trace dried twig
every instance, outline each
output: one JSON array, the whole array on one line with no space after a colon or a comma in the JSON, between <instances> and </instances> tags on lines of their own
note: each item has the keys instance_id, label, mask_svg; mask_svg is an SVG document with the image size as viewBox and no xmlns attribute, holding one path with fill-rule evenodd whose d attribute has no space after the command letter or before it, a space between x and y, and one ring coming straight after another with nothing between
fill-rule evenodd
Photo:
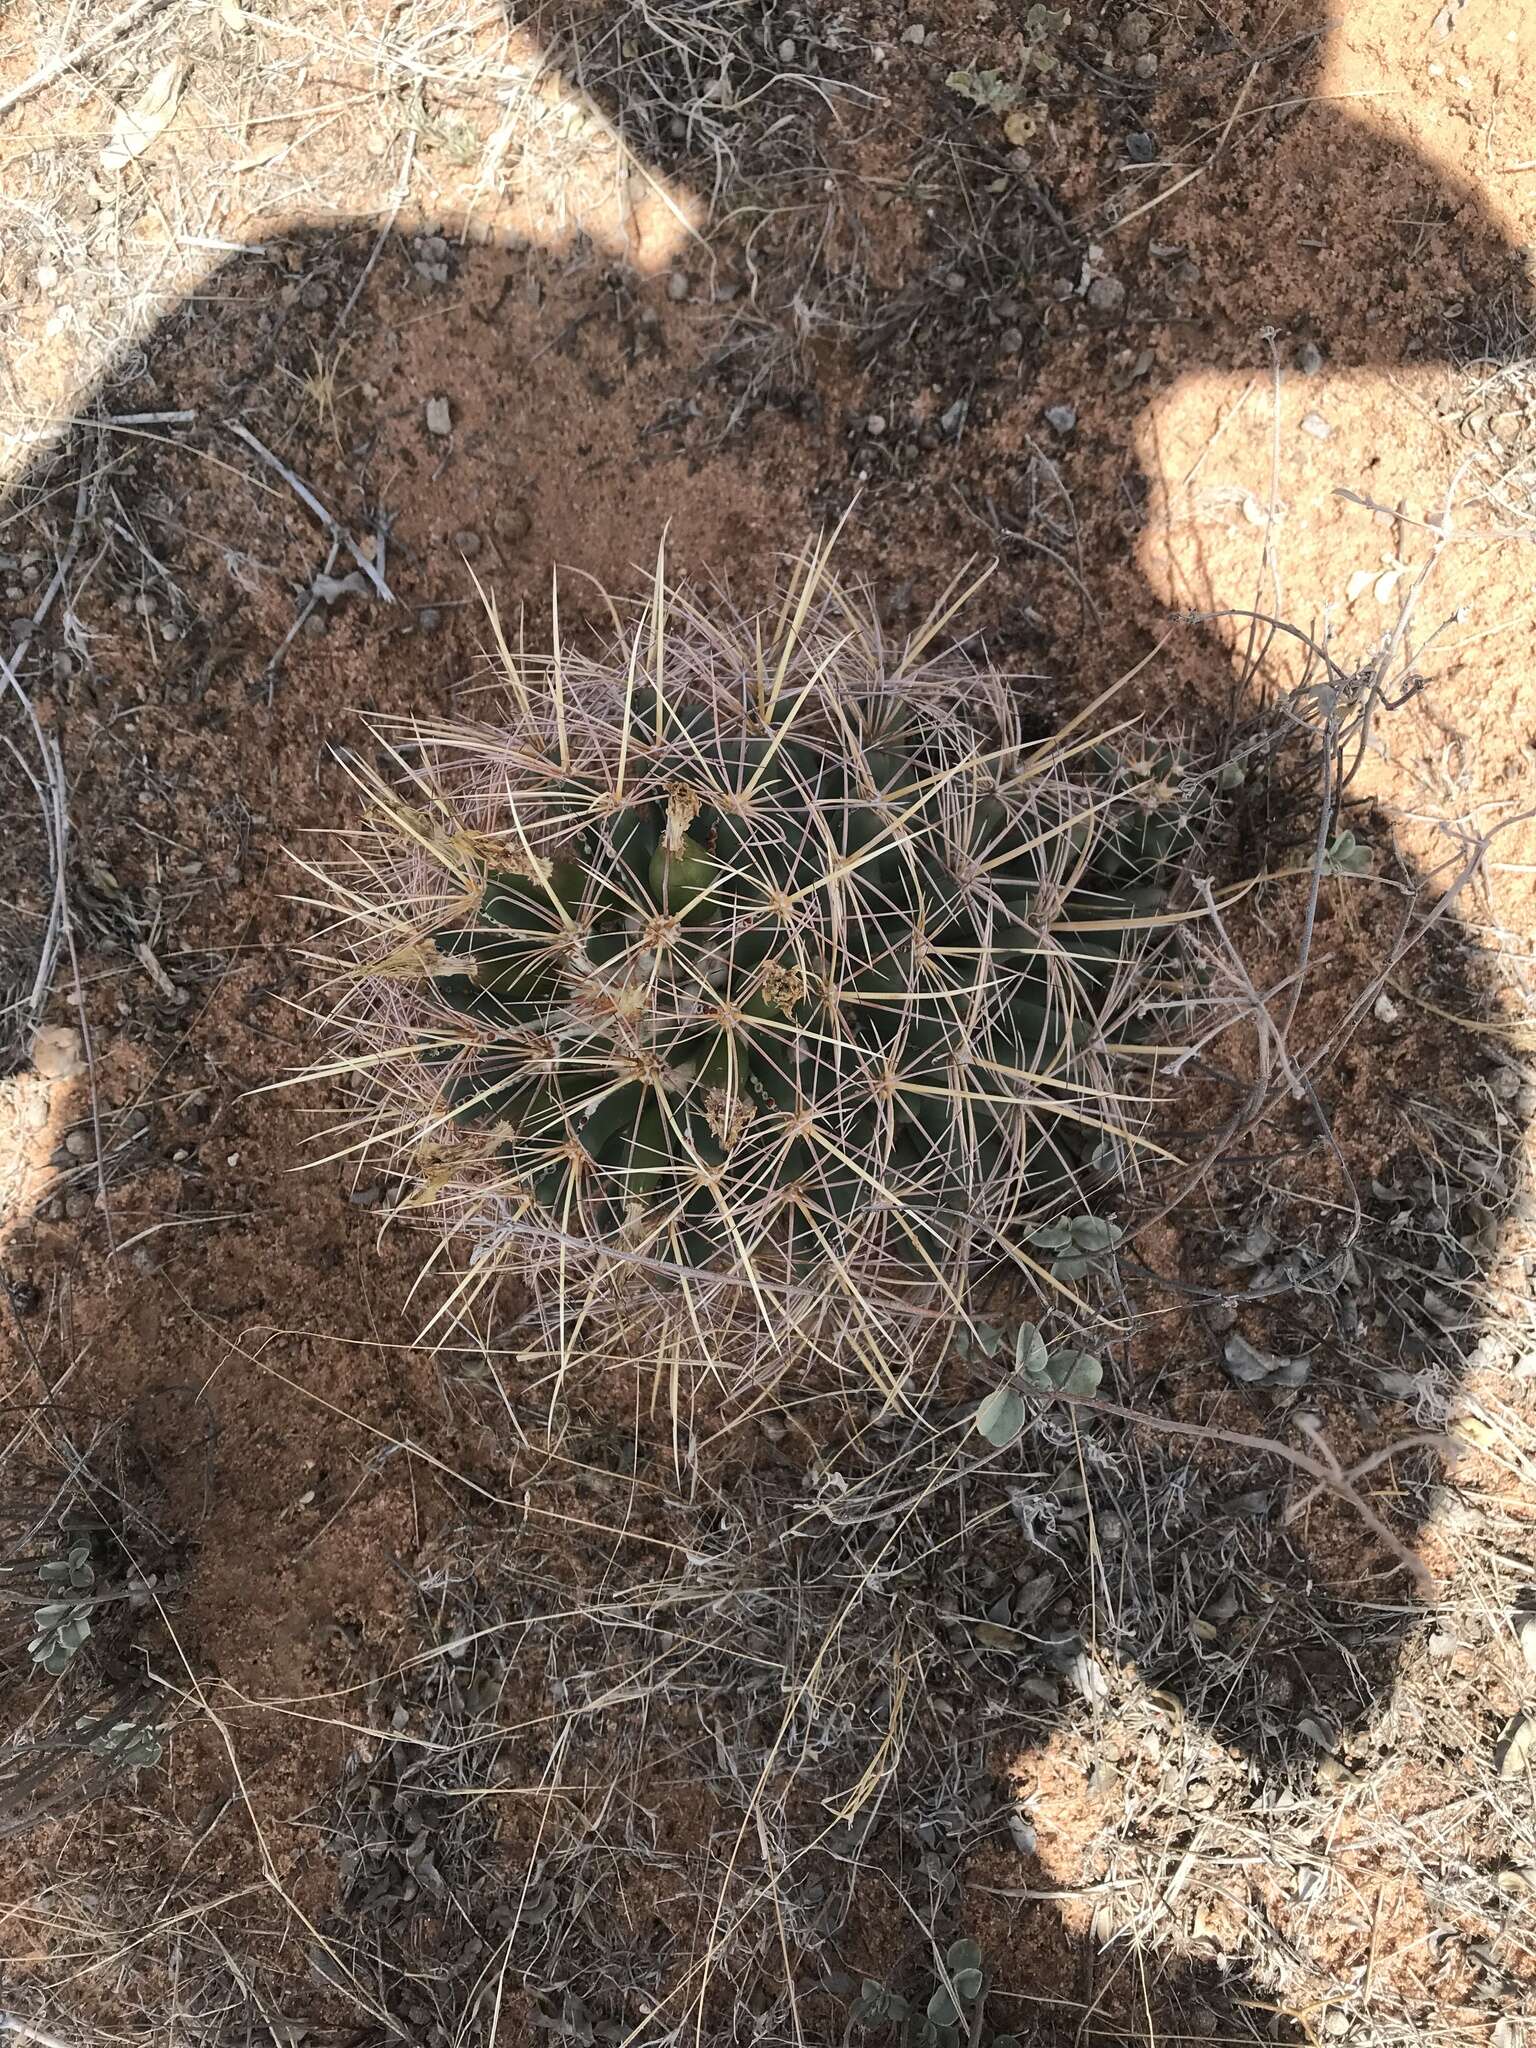
<instances>
[{"instance_id":1,"label":"dried twig","mask_svg":"<svg viewBox=\"0 0 1536 2048\"><path fill-rule=\"evenodd\" d=\"M395 603L394 594L377 566L353 537L323 505L308 486L241 422L228 422L228 430L247 445L285 481L304 505L340 545L347 549L384 602Z\"/></svg>"},{"instance_id":2,"label":"dried twig","mask_svg":"<svg viewBox=\"0 0 1536 2048\"><path fill-rule=\"evenodd\" d=\"M130 4L79 43L42 65L29 77L0 97L0 119L4 118L17 104L46 87L66 71L93 54L134 26L158 6L164 4L164 0L132 0Z\"/></svg>"}]
</instances>

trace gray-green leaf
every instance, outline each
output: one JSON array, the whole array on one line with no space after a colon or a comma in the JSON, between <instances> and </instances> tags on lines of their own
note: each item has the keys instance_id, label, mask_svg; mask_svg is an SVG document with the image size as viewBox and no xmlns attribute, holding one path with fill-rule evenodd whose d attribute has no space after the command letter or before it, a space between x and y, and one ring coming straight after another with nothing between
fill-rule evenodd
<instances>
[{"instance_id":1,"label":"gray-green leaf","mask_svg":"<svg viewBox=\"0 0 1536 2048\"><path fill-rule=\"evenodd\" d=\"M1015 1357L1017 1368L1028 1376L1037 1376L1045 1371L1048 1357L1048 1350L1036 1325L1028 1322L1021 1324L1015 1339Z\"/></svg>"},{"instance_id":2,"label":"gray-green leaf","mask_svg":"<svg viewBox=\"0 0 1536 2048\"><path fill-rule=\"evenodd\" d=\"M1024 1425L1026 1412L1022 1396L1009 1385L995 1390L979 1404L975 1417L975 1427L990 1443L999 1448L1007 1446L1018 1436Z\"/></svg>"},{"instance_id":3,"label":"gray-green leaf","mask_svg":"<svg viewBox=\"0 0 1536 2048\"><path fill-rule=\"evenodd\" d=\"M1098 1391L1103 1377L1103 1363L1097 1356L1073 1349L1063 1349L1051 1353L1047 1368L1050 1381L1058 1392L1091 1399Z\"/></svg>"}]
</instances>

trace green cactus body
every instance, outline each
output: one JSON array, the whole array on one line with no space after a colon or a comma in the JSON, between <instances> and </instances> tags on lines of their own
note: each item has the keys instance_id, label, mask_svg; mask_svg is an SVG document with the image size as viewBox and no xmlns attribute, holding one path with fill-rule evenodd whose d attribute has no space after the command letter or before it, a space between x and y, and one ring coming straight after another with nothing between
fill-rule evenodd
<instances>
[{"instance_id":1,"label":"green cactus body","mask_svg":"<svg viewBox=\"0 0 1536 2048\"><path fill-rule=\"evenodd\" d=\"M393 1099L415 1104L436 1190L480 1251L589 1287L626 1276L685 1294L694 1323L710 1303L780 1333L835 1311L852 1327L1002 1254L1049 1205L1068 1199L1100 1139L1105 1043L1134 1037L1175 856L1190 844L1189 799L1173 799L1174 765L1160 759L1155 807L1115 752L1047 759L1014 737L1008 694L956 657L888 681L872 655L846 676L832 659L847 601L826 596L789 650L765 661L759 629L744 622L733 659L717 637L681 664L647 613L632 642L581 668L567 649L545 680L566 693L559 722L523 688L500 746L494 727L420 737L435 814L460 821L441 862L426 830L398 837L392 901L444 903L405 950L379 883L389 864L371 842L367 870L379 898L380 968L360 960L350 1027L394 1034Z\"/></svg>"}]
</instances>

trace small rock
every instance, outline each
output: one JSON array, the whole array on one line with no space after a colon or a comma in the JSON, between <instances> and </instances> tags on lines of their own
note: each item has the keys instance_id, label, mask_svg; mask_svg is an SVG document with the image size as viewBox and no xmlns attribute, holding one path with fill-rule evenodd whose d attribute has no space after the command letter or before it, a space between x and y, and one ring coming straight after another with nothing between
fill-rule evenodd
<instances>
[{"instance_id":1,"label":"small rock","mask_svg":"<svg viewBox=\"0 0 1536 2048\"><path fill-rule=\"evenodd\" d=\"M956 401L946 409L940 418L939 425L942 432L948 436L957 436L963 426L968 410L968 399L963 398Z\"/></svg>"},{"instance_id":2,"label":"small rock","mask_svg":"<svg viewBox=\"0 0 1536 2048\"><path fill-rule=\"evenodd\" d=\"M33 1042L31 1055L34 1071L45 1080L69 1079L84 1071L83 1044L79 1031L70 1026L47 1026L38 1031Z\"/></svg>"},{"instance_id":3,"label":"small rock","mask_svg":"<svg viewBox=\"0 0 1536 2048\"><path fill-rule=\"evenodd\" d=\"M888 420L879 413L871 413L865 420L865 432L873 438L878 438L884 435L887 430Z\"/></svg>"},{"instance_id":4,"label":"small rock","mask_svg":"<svg viewBox=\"0 0 1536 2048\"><path fill-rule=\"evenodd\" d=\"M1318 440L1325 440L1331 437L1332 427L1323 417L1314 411L1305 414L1299 423L1301 431Z\"/></svg>"},{"instance_id":5,"label":"small rock","mask_svg":"<svg viewBox=\"0 0 1536 2048\"><path fill-rule=\"evenodd\" d=\"M1383 991L1377 998L1373 1006L1373 1014L1380 1023L1390 1026L1400 1021L1401 1011L1398 1005Z\"/></svg>"},{"instance_id":6,"label":"small rock","mask_svg":"<svg viewBox=\"0 0 1536 2048\"><path fill-rule=\"evenodd\" d=\"M781 62L787 64L794 62L797 55L797 46L793 38L786 38L778 45L778 55Z\"/></svg>"},{"instance_id":7,"label":"small rock","mask_svg":"<svg viewBox=\"0 0 1536 2048\"><path fill-rule=\"evenodd\" d=\"M1503 1101L1511 1101L1519 1092L1523 1082L1523 1078L1518 1068L1505 1066L1497 1069L1491 1076L1489 1085L1496 1098Z\"/></svg>"},{"instance_id":8,"label":"small rock","mask_svg":"<svg viewBox=\"0 0 1536 2048\"><path fill-rule=\"evenodd\" d=\"M1138 10L1134 10L1123 17L1116 32L1116 38L1120 48L1127 53L1136 54L1146 51L1152 42L1153 22L1148 15Z\"/></svg>"},{"instance_id":9,"label":"small rock","mask_svg":"<svg viewBox=\"0 0 1536 2048\"><path fill-rule=\"evenodd\" d=\"M460 529L453 534L453 546L462 555L470 558L479 554L482 544L481 537L477 532L467 529Z\"/></svg>"},{"instance_id":10,"label":"small rock","mask_svg":"<svg viewBox=\"0 0 1536 2048\"><path fill-rule=\"evenodd\" d=\"M690 291L690 281L683 271L674 271L669 275L667 288L669 299L675 303L681 303L688 298Z\"/></svg>"},{"instance_id":11,"label":"small rock","mask_svg":"<svg viewBox=\"0 0 1536 2048\"><path fill-rule=\"evenodd\" d=\"M81 1127L69 1131L64 1138L64 1149L70 1157L77 1160L89 1158L94 1155L94 1146L92 1134L88 1129Z\"/></svg>"},{"instance_id":12,"label":"small rock","mask_svg":"<svg viewBox=\"0 0 1536 2048\"><path fill-rule=\"evenodd\" d=\"M309 613L304 621L303 629L307 636L314 638L322 637L328 632L328 618L324 611L318 608Z\"/></svg>"},{"instance_id":13,"label":"small rock","mask_svg":"<svg viewBox=\"0 0 1536 2048\"><path fill-rule=\"evenodd\" d=\"M449 246L447 240L441 235L433 233L420 236L415 245L424 262L440 264L446 262L449 254Z\"/></svg>"},{"instance_id":14,"label":"small rock","mask_svg":"<svg viewBox=\"0 0 1536 2048\"><path fill-rule=\"evenodd\" d=\"M920 47L925 43L927 31L923 23L913 23L904 30L902 36L903 42L916 47Z\"/></svg>"},{"instance_id":15,"label":"small rock","mask_svg":"<svg viewBox=\"0 0 1536 2048\"><path fill-rule=\"evenodd\" d=\"M67 1196L64 1205L64 1214L69 1221L82 1221L90 1216L94 1207L94 1196L83 1191L77 1191Z\"/></svg>"},{"instance_id":16,"label":"small rock","mask_svg":"<svg viewBox=\"0 0 1536 2048\"><path fill-rule=\"evenodd\" d=\"M439 608L429 606L420 610L417 615L418 629L424 633L433 633L440 627L441 615Z\"/></svg>"},{"instance_id":17,"label":"small rock","mask_svg":"<svg viewBox=\"0 0 1536 2048\"><path fill-rule=\"evenodd\" d=\"M512 505L499 508L492 516L492 528L497 538L510 543L518 542L526 537L531 527L531 516L523 505Z\"/></svg>"},{"instance_id":18,"label":"small rock","mask_svg":"<svg viewBox=\"0 0 1536 2048\"><path fill-rule=\"evenodd\" d=\"M1047 408L1044 414L1045 421L1056 434L1064 436L1073 432L1077 424L1078 417L1074 407L1068 404L1059 404Z\"/></svg>"},{"instance_id":19,"label":"small rock","mask_svg":"<svg viewBox=\"0 0 1536 2048\"><path fill-rule=\"evenodd\" d=\"M1034 1856L1037 1845L1037 1832L1026 1816L1015 1808L1009 1810L1006 1819L1006 1825L1011 1842L1018 1853L1024 1856Z\"/></svg>"},{"instance_id":20,"label":"small rock","mask_svg":"<svg viewBox=\"0 0 1536 2048\"><path fill-rule=\"evenodd\" d=\"M1101 276L1093 279L1088 287L1087 302L1094 311L1109 315L1117 313L1123 308L1126 297L1126 287L1120 280L1112 276Z\"/></svg>"},{"instance_id":21,"label":"small rock","mask_svg":"<svg viewBox=\"0 0 1536 2048\"><path fill-rule=\"evenodd\" d=\"M1131 162L1137 164L1149 164L1155 161L1159 153L1156 139L1149 133L1139 131L1130 133L1126 139L1126 152Z\"/></svg>"},{"instance_id":22,"label":"small rock","mask_svg":"<svg viewBox=\"0 0 1536 2048\"><path fill-rule=\"evenodd\" d=\"M1429 1636L1426 1647L1430 1657L1438 1661L1445 1661L1453 1657L1459 1647L1459 1639L1451 1634L1437 1631Z\"/></svg>"},{"instance_id":23,"label":"small rock","mask_svg":"<svg viewBox=\"0 0 1536 2048\"><path fill-rule=\"evenodd\" d=\"M966 290L968 281L964 273L958 270L950 270L943 279L944 289L953 294L960 294Z\"/></svg>"},{"instance_id":24,"label":"small rock","mask_svg":"<svg viewBox=\"0 0 1536 2048\"><path fill-rule=\"evenodd\" d=\"M1327 2010L1324 2019L1324 2031L1327 2036L1337 2039L1342 2038L1350 2033L1352 2024L1348 2013L1337 2007Z\"/></svg>"},{"instance_id":25,"label":"small rock","mask_svg":"<svg viewBox=\"0 0 1536 2048\"><path fill-rule=\"evenodd\" d=\"M1003 329L999 337L999 350L1005 354L1018 354L1022 348L1024 336L1021 329L1016 326L1010 326Z\"/></svg>"},{"instance_id":26,"label":"small rock","mask_svg":"<svg viewBox=\"0 0 1536 2048\"><path fill-rule=\"evenodd\" d=\"M310 279L305 282L300 291L300 303L307 310L318 310L325 306L329 298L329 288L320 279Z\"/></svg>"},{"instance_id":27,"label":"small rock","mask_svg":"<svg viewBox=\"0 0 1536 2048\"><path fill-rule=\"evenodd\" d=\"M1132 68L1136 78L1144 82L1149 82L1157 77L1160 69L1160 60L1156 53L1149 50L1136 56Z\"/></svg>"},{"instance_id":28,"label":"small rock","mask_svg":"<svg viewBox=\"0 0 1536 2048\"><path fill-rule=\"evenodd\" d=\"M427 399L425 409L425 420L427 431L438 438L448 436L452 430L452 417L448 398L440 395Z\"/></svg>"},{"instance_id":29,"label":"small rock","mask_svg":"<svg viewBox=\"0 0 1536 2048\"><path fill-rule=\"evenodd\" d=\"M355 1188L350 1191L347 1198L350 1205L364 1209L372 1209L378 1207L383 1198L383 1189L381 1183L372 1183L365 1186Z\"/></svg>"},{"instance_id":30,"label":"small rock","mask_svg":"<svg viewBox=\"0 0 1536 2048\"><path fill-rule=\"evenodd\" d=\"M1321 350L1316 343L1309 340L1302 343L1297 349L1295 359L1297 368L1301 374L1309 377L1316 376L1322 370L1324 360Z\"/></svg>"}]
</instances>

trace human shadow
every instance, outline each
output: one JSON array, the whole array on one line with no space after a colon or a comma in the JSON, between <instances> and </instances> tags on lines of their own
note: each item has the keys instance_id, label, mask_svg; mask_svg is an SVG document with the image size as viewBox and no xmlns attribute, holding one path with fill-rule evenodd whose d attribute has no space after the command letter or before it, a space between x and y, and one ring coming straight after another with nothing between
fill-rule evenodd
<instances>
[{"instance_id":1,"label":"human shadow","mask_svg":"<svg viewBox=\"0 0 1536 2048\"><path fill-rule=\"evenodd\" d=\"M1067 370L1105 369L1137 301L1020 299L989 283L956 292L943 219L909 275L875 287L864 312L888 387L916 392L940 356L963 359L964 413L898 434L848 431L845 385L858 340L785 335L761 179L773 168L738 154L714 205L754 220L750 274L768 280L734 323L736 277L703 256L677 299L614 252L464 245L450 233L295 227L274 251L231 258L192 315L174 314L141 344L141 362L78 407L87 424L36 458L0 514L46 560L69 562L63 601L20 645L17 677L49 710L73 791L72 899L97 1070L92 1154L63 1152L39 1216L7 1249L10 1266L45 1298L64 1274L90 1310L83 1387L100 1410L187 1382L185 1354L232 1345L250 1324L305 1333L278 1354L286 1379L214 1380L220 1423L189 1458L172 1427L146 1433L159 1488L197 1551L175 1626L185 1656L255 1696L294 1693L355 1662L355 1646L317 1657L307 1638L333 1618L368 1638L409 1490L391 1468L348 1529L341 1585L326 1584L296 1498L350 1515L346 1490L287 1381L315 1376L347 1414L383 1402L393 1429L487 1479L500 1461L474 1408L442 1418L432 1368L377 1360L402 1338L410 1252L373 1259L372 1183L294 1196L286 1171L310 1137L299 1109L247 1094L297 1063L298 1029L284 1005L304 993L282 855L346 801L325 750L357 710L429 712L481 664L466 557L507 612L547 617L549 568L571 569L570 608L602 615L585 582L620 588L668 524L679 563L763 590L777 549L862 489L853 561L941 587L976 545L988 479L965 462ZM1261 323L1358 370L1446 354L1455 333L1421 301L1526 290L1523 267L1476 194L1314 93L1320 48L1297 42L1282 121L1239 128L1203 176L1210 203L1180 218L1206 279L1221 271L1224 312L1199 320L1184 362L1247 372ZM1114 1651L1250 1755L1260 1789L1314 1757L1386 1696L1415 1602L1345 1512L1326 1550L1266 1525L1236 1466L1209 1472L1139 1441L1093 1475L1090 1505L1108 1515L1131 1460L1152 1512L1123 1549ZM1125 652L1164 628L1205 675L1231 677L1227 640L1171 620L1146 587L1087 655L1068 624L1096 561L1134 590L1124 514L1145 499L1136 462L1146 387L1106 376L1090 421L1122 472L1113 502L1078 505L1079 579L995 523L1004 562L988 622L1003 653L1075 664L1055 703L1072 709ZM1288 1240L1270 1209L1245 1219L1244 1267L1193 1220L1151 1276L1194 1303L1210 1394L1226 1393L1218 1318L1239 1294L1255 1348L1324 1359L1312 1383L1356 1412L1383 1389L1353 1342L1372 1300L1317 1239ZM595 7L571 51L570 74L650 160L685 172L695 131L612 88L597 57L610 37L653 34L630 9ZM1093 236L1068 196L990 137L967 136L967 156L1000 179L1043 272L1077 266ZM1087 1641L1103 1554L1083 1544L1050 1551L1052 1624L1024 1627L1034 1671L1061 1680ZM1426 1248L1497 1229L1507 1191L1496 1155L1423 1230ZM7 903L34 904L47 864L22 787L7 804ZM1309 265L1281 262L1292 184L1305 173L1327 232ZM1400 1321L1388 1337L1443 1356L1477 1337L1473 1309ZM989 1612L1016 1557L982 1543L956 1565L961 1602ZM1406 1156L1365 1197L1356 1266L1416 1188ZM1411 1540L1440 1468L1424 1451L1395 1472L1394 1525ZM1255 801L1235 818L1231 870L1297 831L1295 812L1266 820ZM1418 1070L1422 1093L1453 1103L1464 1082L1463 1041L1445 1033ZM1228 1655L1226 1590L1263 1575L1282 1589ZM1434 941L1464 1014L1482 972L1448 920ZM1454 232L1407 257L1388 226L1392 208L1424 209ZM1192 2003L1226 2015L1220 1983L1163 1990L1152 2028ZM1271 1127L1280 1159L1320 1141L1313 1104ZM944 1629L929 1647L983 1698L976 1657ZM1224 721L1146 686L1141 702L1217 733ZM1282 1432L1291 1397L1260 1389L1248 1397L1266 1435ZM383 1332L365 1376L349 1381L337 1355ZM1117 83L1104 103L1127 133L1139 102ZM888 1861L894 1879L933 1844L901 1841ZM1046 2017L1033 2039L1073 2038L1082 2022ZM936 118L954 119L941 82L921 75ZM1253 1161L1225 1168L1234 1207ZM345 341L339 376L314 375Z\"/></svg>"}]
</instances>

